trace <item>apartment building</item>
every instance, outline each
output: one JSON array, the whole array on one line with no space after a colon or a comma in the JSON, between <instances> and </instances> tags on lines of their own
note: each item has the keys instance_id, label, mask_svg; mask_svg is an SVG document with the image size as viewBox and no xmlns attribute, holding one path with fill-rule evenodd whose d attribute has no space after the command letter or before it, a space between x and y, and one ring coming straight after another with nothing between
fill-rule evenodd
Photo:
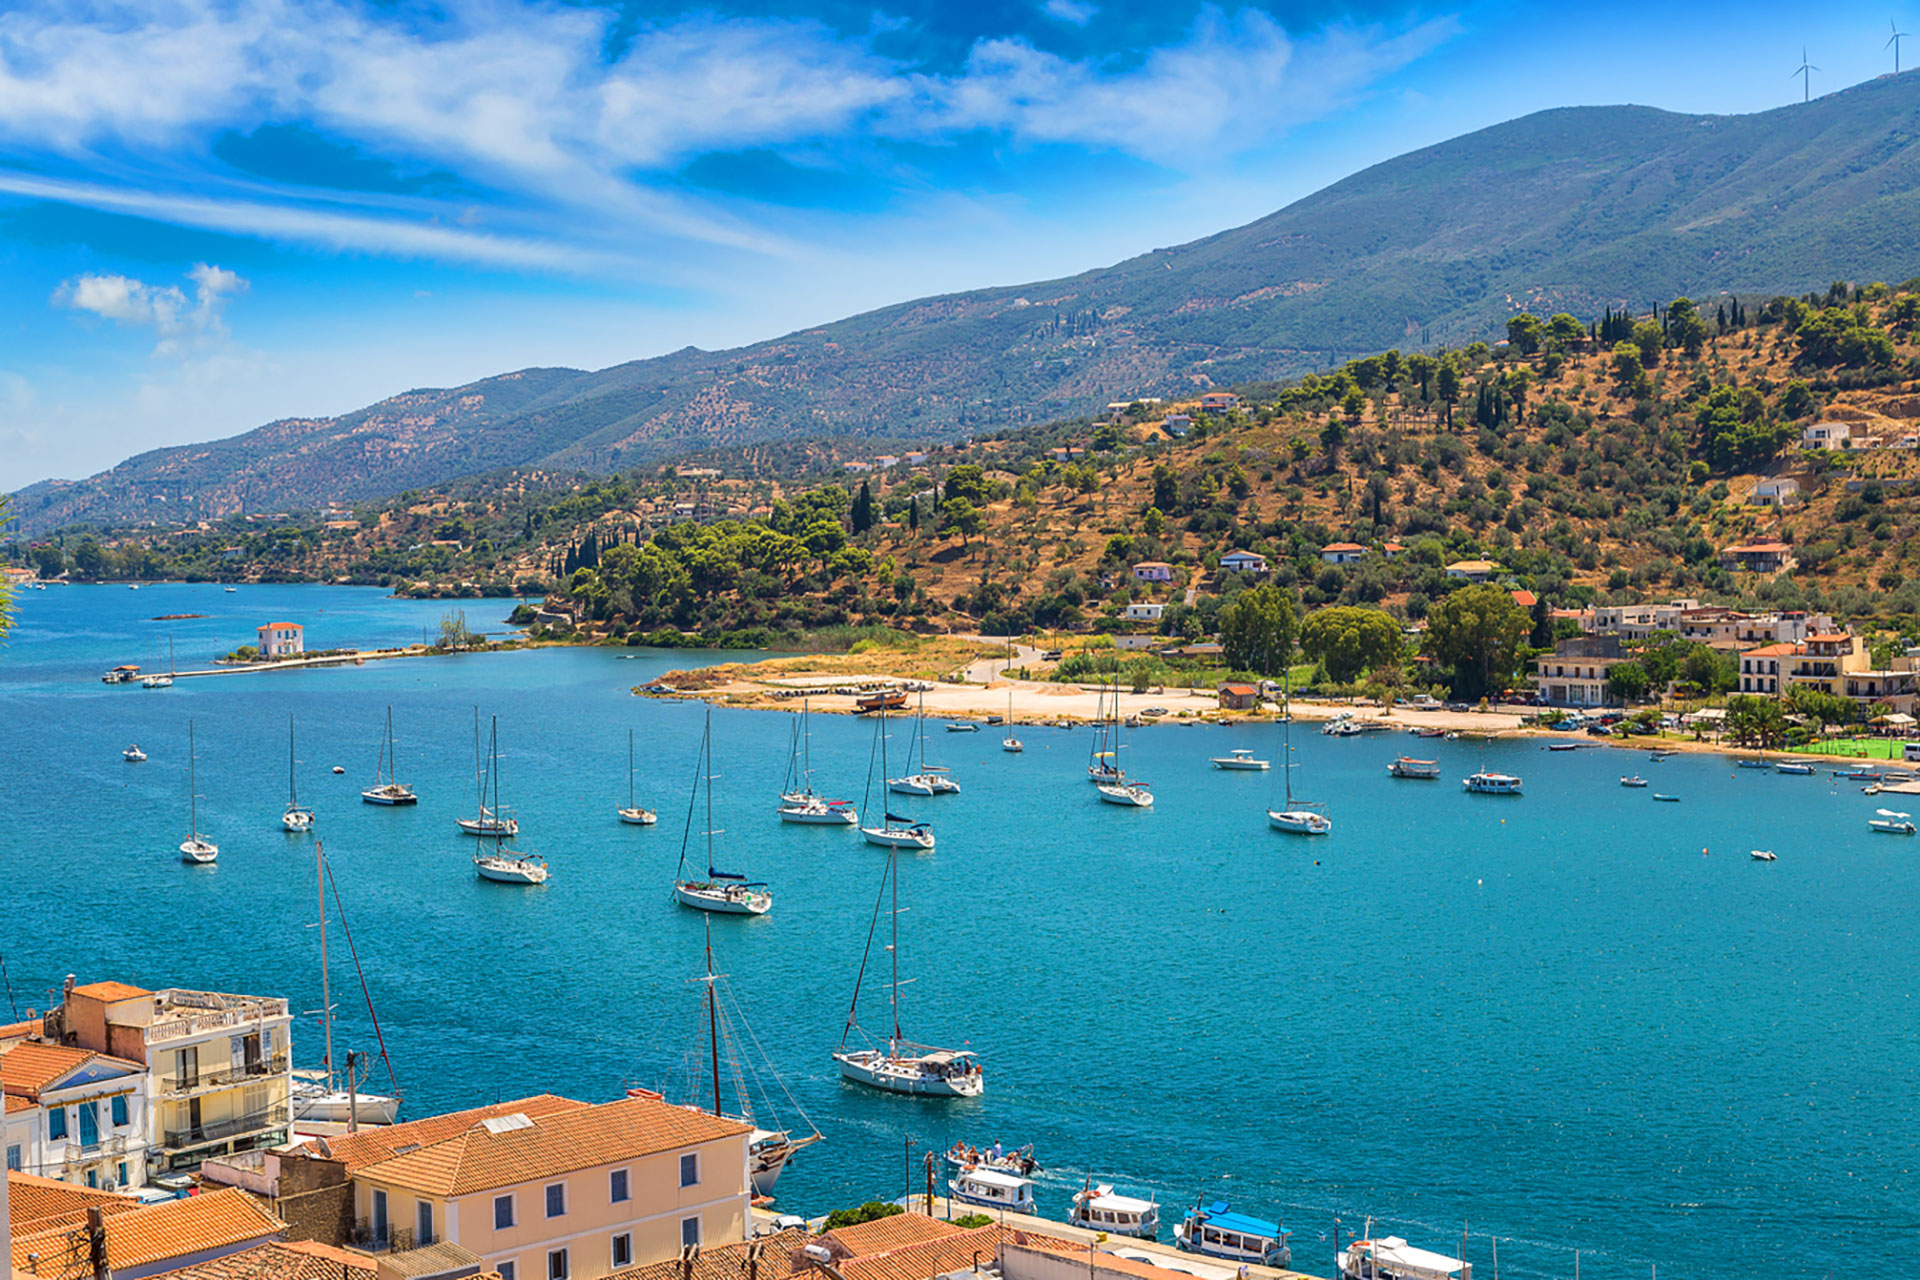
<instances>
[{"instance_id":1,"label":"apartment building","mask_svg":"<svg viewBox=\"0 0 1920 1280\"><path fill-rule=\"evenodd\" d=\"M1558 706L1597 707L1619 701L1610 696L1608 684L1611 669L1632 659L1622 651L1619 637L1612 635L1570 637L1557 642L1551 654L1543 654L1535 659L1536 681L1540 694L1550 704Z\"/></svg>"},{"instance_id":2,"label":"apartment building","mask_svg":"<svg viewBox=\"0 0 1920 1280\"><path fill-rule=\"evenodd\" d=\"M519 1112L487 1116L449 1136L361 1166L352 1173L357 1234L367 1246L404 1251L445 1240L469 1249L505 1280L598 1280L618 1270L678 1256L682 1248L746 1240L749 1230L748 1124L669 1104L655 1094L637 1091L620 1101L530 1115Z\"/></svg>"},{"instance_id":3,"label":"apartment building","mask_svg":"<svg viewBox=\"0 0 1920 1280\"><path fill-rule=\"evenodd\" d=\"M30 1039L0 1050L0 1088L5 1094L5 1157L7 1169L107 1191L144 1185L150 1137L148 1075L143 1065L89 1050Z\"/></svg>"},{"instance_id":4,"label":"apartment building","mask_svg":"<svg viewBox=\"0 0 1920 1280\"><path fill-rule=\"evenodd\" d=\"M153 992L113 980L76 986L69 975L61 1004L45 1016L46 1037L55 1043L90 1050L144 1066L148 1076L147 1172L194 1168L210 1156L279 1145L287 1140L290 1120L292 1020L286 999L171 988Z\"/></svg>"}]
</instances>

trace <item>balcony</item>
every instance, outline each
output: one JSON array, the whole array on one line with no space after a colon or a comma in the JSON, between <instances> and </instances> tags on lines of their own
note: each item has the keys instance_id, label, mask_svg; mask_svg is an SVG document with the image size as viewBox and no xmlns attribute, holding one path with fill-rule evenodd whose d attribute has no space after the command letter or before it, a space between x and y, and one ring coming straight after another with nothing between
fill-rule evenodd
<instances>
[{"instance_id":1,"label":"balcony","mask_svg":"<svg viewBox=\"0 0 1920 1280\"><path fill-rule=\"evenodd\" d=\"M210 1144L287 1125L289 1121L288 1108L284 1104L274 1106L229 1120L180 1129L164 1130L162 1145L167 1148L178 1149Z\"/></svg>"},{"instance_id":2,"label":"balcony","mask_svg":"<svg viewBox=\"0 0 1920 1280\"><path fill-rule=\"evenodd\" d=\"M168 1075L157 1077L161 1097L180 1097L255 1081L268 1077L286 1074L289 1068L289 1060L285 1054L253 1063L201 1071L191 1076Z\"/></svg>"},{"instance_id":3,"label":"balcony","mask_svg":"<svg viewBox=\"0 0 1920 1280\"><path fill-rule=\"evenodd\" d=\"M166 1042L224 1030L258 1028L265 1023L286 1021L289 1016L286 999L173 990L162 994L163 1003L145 1036L150 1047Z\"/></svg>"}]
</instances>

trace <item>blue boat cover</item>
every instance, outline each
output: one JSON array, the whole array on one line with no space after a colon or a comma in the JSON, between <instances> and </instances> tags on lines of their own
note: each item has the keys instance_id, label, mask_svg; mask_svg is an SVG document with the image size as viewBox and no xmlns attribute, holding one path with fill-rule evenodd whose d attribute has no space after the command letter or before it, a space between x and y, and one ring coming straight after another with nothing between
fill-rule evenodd
<instances>
[{"instance_id":1,"label":"blue boat cover","mask_svg":"<svg viewBox=\"0 0 1920 1280\"><path fill-rule=\"evenodd\" d=\"M1289 1234L1277 1223L1261 1220L1247 1215L1225 1211L1225 1206L1216 1202L1216 1206L1205 1212L1206 1225L1219 1230L1230 1231L1249 1236L1261 1237L1277 1241Z\"/></svg>"}]
</instances>

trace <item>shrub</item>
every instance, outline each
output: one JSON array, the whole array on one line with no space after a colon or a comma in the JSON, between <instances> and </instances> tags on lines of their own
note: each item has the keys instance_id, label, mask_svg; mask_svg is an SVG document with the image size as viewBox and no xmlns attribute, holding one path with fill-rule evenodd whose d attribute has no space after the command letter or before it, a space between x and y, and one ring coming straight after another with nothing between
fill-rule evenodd
<instances>
[{"instance_id":1,"label":"shrub","mask_svg":"<svg viewBox=\"0 0 1920 1280\"><path fill-rule=\"evenodd\" d=\"M825 1220L825 1231L830 1231L900 1214L906 1211L901 1205L883 1202L869 1201L855 1208L835 1210Z\"/></svg>"}]
</instances>

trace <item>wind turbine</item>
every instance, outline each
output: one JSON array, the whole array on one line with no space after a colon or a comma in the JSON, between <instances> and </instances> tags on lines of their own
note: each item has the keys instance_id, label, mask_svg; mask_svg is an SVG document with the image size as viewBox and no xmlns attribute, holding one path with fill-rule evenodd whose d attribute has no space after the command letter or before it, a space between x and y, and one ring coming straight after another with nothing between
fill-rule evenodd
<instances>
[{"instance_id":1,"label":"wind turbine","mask_svg":"<svg viewBox=\"0 0 1920 1280\"><path fill-rule=\"evenodd\" d=\"M1890 20L1891 37L1883 49L1889 46L1893 48L1895 55L1895 75L1900 73L1900 41L1905 38L1910 38L1908 33L1902 33L1897 30L1897 23Z\"/></svg>"},{"instance_id":2,"label":"wind turbine","mask_svg":"<svg viewBox=\"0 0 1920 1280\"><path fill-rule=\"evenodd\" d=\"M1810 81L1811 73L1820 69L1808 63L1806 50L1803 45L1803 58L1801 66L1789 76L1799 76L1803 78L1803 102L1810 102Z\"/></svg>"}]
</instances>

